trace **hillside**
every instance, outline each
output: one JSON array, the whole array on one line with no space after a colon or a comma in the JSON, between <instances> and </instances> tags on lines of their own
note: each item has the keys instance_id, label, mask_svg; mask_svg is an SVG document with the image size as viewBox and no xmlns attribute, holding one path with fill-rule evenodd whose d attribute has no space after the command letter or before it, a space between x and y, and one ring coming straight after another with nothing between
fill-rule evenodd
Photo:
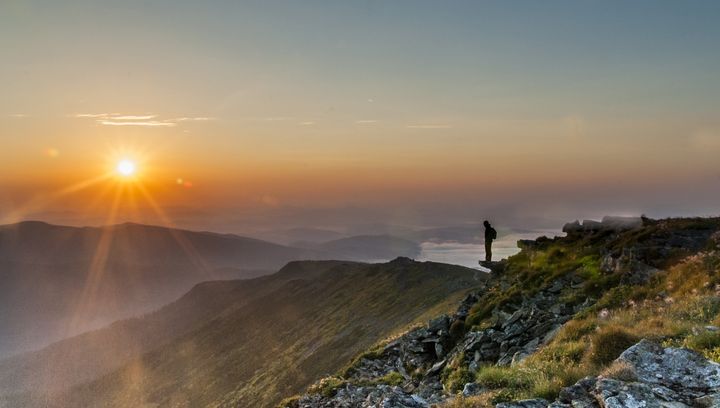
<instances>
[{"instance_id":1,"label":"hillside","mask_svg":"<svg viewBox=\"0 0 720 408\"><path fill-rule=\"evenodd\" d=\"M300 259L327 259L333 256L309 250L287 247L244 237L181 230L134 224L125 224L101 228L80 228L57 226L39 222L24 222L19 224L0 226L0 328L0 358L20 351L37 348L64 337L102 326L118 319L149 311L175 300L198 282L216 279L246 278L274 272L287 262Z\"/></svg>"},{"instance_id":2,"label":"hillside","mask_svg":"<svg viewBox=\"0 0 720 408\"><path fill-rule=\"evenodd\" d=\"M720 347L720 219L626 220L608 217L604 221L567 224L567 237L518 242L523 251L505 261L492 265L493 277L485 290L468 295L454 314L441 316L390 341L383 341L357 356L347 368L315 383L303 394L286 400L279 406L288 408L353 407L495 407L499 408L720 407Z\"/></svg>"},{"instance_id":3,"label":"hillside","mask_svg":"<svg viewBox=\"0 0 720 408\"><path fill-rule=\"evenodd\" d=\"M298 278L311 279L342 263L337 261L292 262L278 273L248 280L214 281L199 283L179 299L157 311L139 318L132 318L116 322L104 328L59 341L41 350L22 354L0 361L0 394L42 390L46 393L65 389L78 384L92 380L121 367L132 359L161 346L203 325L225 310L237 308L258 297L263 296L289 281Z\"/></svg>"},{"instance_id":4,"label":"hillside","mask_svg":"<svg viewBox=\"0 0 720 408\"><path fill-rule=\"evenodd\" d=\"M24 393L3 396L6 406L134 407L139 406L275 406L282 396L298 392L318 378L336 371L358 352L428 315L447 310L470 290L483 284L486 274L462 267L399 258L387 264L367 264L347 262L292 262L276 274L246 281L212 282L200 285L179 301L148 317L117 323L102 331L67 340L40 352L24 356L7 365L0 364L0 377L6 391L24 389ZM96 363L101 358L112 360L106 368L119 364L113 353L127 348L127 342L108 341L105 348L98 346L105 339L127 339L131 341L146 337L145 345L131 345L146 353L127 360L115 371L60 393L37 392L40 386L55 385L53 379L84 370L86 375L73 375L77 383L102 374ZM71 356L79 361L66 365L63 361L69 350L84 350ZM45 369L47 382L38 381L34 374ZM17 381L18 372L26 373L23 381Z\"/></svg>"}]
</instances>

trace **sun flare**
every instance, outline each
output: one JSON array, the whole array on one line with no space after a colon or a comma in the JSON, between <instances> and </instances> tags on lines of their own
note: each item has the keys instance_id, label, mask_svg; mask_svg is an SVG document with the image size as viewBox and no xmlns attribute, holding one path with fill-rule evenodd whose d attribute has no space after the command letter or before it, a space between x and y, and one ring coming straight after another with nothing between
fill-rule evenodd
<instances>
[{"instance_id":1,"label":"sun flare","mask_svg":"<svg viewBox=\"0 0 720 408\"><path fill-rule=\"evenodd\" d=\"M136 171L136 163L133 161L128 159L124 159L119 161L116 167L116 170L118 174L125 177L129 177L133 175Z\"/></svg>"}]
</instances>

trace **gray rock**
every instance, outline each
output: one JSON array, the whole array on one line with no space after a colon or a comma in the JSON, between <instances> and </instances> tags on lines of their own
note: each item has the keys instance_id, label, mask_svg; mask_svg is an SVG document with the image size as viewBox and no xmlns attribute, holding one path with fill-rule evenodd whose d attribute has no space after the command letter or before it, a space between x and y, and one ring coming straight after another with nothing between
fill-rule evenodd
<instances>
[{"instance_id":1,"label":"gray rock","mask_svg":"<svg viewBox=\"0 0 720 408\"><path fill-rule=\"evenodd\" d=\"M661 404L661 401L657 399L649 385L641 383L625 383L619 380L607 379L601 379L597 381L596 390L596 394L601 402L601 406L605 408L661 408L668 405Z\"/></svg>"},{"instance_id":2,"label":"gray rock","mask_svg":"<svg viewBox=\"0 0 720 408\"><path fill-rule=\"evenodd\" d=\"M471 383L466 383L464 387L462 392L463 396L467 397L482 394L480 393L484 392L484 388L478 384L473 382Z\"/></svg>"},{"instance_id":3,"label":"gray rock","mask_svg":"<svg viewBox=\"0 0 720 408\"><path fill-rule=\"evenodd\" d=\"M549 402L543 399L527 399L529 400L524 400L512 402L504 403L500 403L496 405L496 408L546 408L549 404Z\"/></svg>"},{"instance_id":4,"label":"gray rock","mask_svg":"<svg viewBox=\"0 0 720 408\"><path fill-rule=\"evenodd\" d=\"M433 375L438 373L443 369L446 364L446 360L441 360L433 365L427 372L427 375Z\"/></svg>"},{"instance_id":5,"label":"gray rock","mask_svg":"<svg viewBox=\"0 0 720 408\"><path fill-rule=\"evenodd\" d=\"M439 358L443 358L445 355L446 354L442 344L438 343L435 343L435 352L437 357Z\"/></svg>"},{"instance_id":6,"label":"gray rock","mask_svg":"<svg viewBox=\"0 0 720 408\"><path fill-rule=\"evenodd\" d=\"M631 366L637 375L637 381L622 381L617 379L589 377L579 381L575 385L562 389L557 401L550 405L557 408L571 407L576 408L664 408L720 407L720 364L709 361L699 354L690 350L675 348L664 348L658 344L647 340L643 340L625 351L616 361L623 362Z\"/></svg>"},{"instance_id":7,"label":"gray rock","mask_svg":"<svg viewBox=\"0 0 720 408\"><path fill-rule=\"evenodd\" d=\"M428 324L428 331L433 332L431 333L436 333L442 330L448 333L450 324L450 319L447 315L443 315L439 317L431 320L430 320Z\"/></svg>"},{"instance_id":8,"label":"gray rock","mask_svg":"<svg viewBox=\"0 0 720 408\"><path fill-rule=\"evenodd\" d=\"M685 395L706 394L712 391L720 391L720 364L715 363L708 360L698 353L687 349L671 348L665 348L654 342L647 340L643 340L622 353L618 360L627 362L634 368L639 380L648 384L664 386L674 390L683 389ZM696 399L702 395L695 395Z\"/></svg>"}]
</instances>

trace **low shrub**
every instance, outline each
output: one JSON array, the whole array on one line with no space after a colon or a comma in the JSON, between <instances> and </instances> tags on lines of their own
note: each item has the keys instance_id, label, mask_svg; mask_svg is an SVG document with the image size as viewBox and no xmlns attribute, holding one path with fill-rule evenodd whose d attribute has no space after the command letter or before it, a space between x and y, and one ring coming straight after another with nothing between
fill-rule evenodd
<instances>
[{"instance_id":1,"label":"low shrub","mask_svg":"<svg viewBox=\"0 0 720 408\"><path fill-rule=\"evenodd\" d=\"M608 378L615 379L628 382L637 381L637 374L632 366L626 362L622 361L614 361L611 365L601 372L601 375Z\"/></svg>"},{"instance_id":2,"label":"low shrub","mask_svg":"<svg viewBox=\"0 0 720 408\"><path fill-rule=\"evenodd\" d=\"M625 350L639 341L639 337L629 332L621 326L614 325L610 325L604 327L598 332L592 336L591 345L586 356L589 362L596 366L602 367L607 365L614 361Z\"/></svg>"},{"instance_id":3,"label":"low shrub","mask_svg":"<svg viewBox=\"0 0 720 408\"><path fill-rule=\"evenodd\" d=\"M486 366L479 369L476 375L476 382L482 386L489 389L502 389L509 388L518 390L521 389L529 389L532 384L527 373L515 367Z\"/></svg>"},{"instance_id":4,"label":"low shrub","mask_svg":"<svg viewBox=\"0 0 720 408\"><path fill-rule=\"evenodd\" d=\"M574 319L576 320L571 320L564 324L558 333L556 339L559 341L576 341L589 334L593 333L596 329L597 325L595 321L590 319Z\"/></svg>"},{"instance_id":5,"label":"low shrub","mask_svg":"<svg viewBox=\"0 0 720 408\"><path fill-rule=\"evenodd\" d=\"M337 377L325 377L309 387L308 389L308 393L313 394L319 394L329 398L334 396L339 388L345 385L346 381L341 378Z\"/></svg>"},{"instance_id":6,"label":"low shrub","mask_svg":"<svg viewBox=\"0 0 720 408\"><path fill-rule=\"evenodd\" d=\"M380 378L379 378L377 382L380 383L389 385L394 386L398 386L404 383L405 379L399 372L395 371L391 371L391 372Z\"/></svg>"}]
</instances>

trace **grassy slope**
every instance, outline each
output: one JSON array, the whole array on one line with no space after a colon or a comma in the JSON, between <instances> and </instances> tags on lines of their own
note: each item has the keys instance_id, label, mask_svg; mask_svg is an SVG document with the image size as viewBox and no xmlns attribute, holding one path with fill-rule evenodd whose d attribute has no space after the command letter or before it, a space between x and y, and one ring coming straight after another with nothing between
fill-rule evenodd
<instances>
[{"instance_id":1,"label":"grassy slope","mask_svg":"<svg viewBox=\"0 0 720 408\"><path fill-rule=\"evenodd\" d=\"M554 340L522 363L511 367L486 366L466 380L475 380L490 391L477 397L456 399L446 407L491 407L497 402L534 397L555 398L560 389L587 375L619 375L623 368L608 366L623 350L642 338L652 338L668 344L688 347L701 352L710 358L720 361L720 332L706 329L706 325L720 325L720 253L717 240L709 237L720 228L720 219L670 219L652 223L641 229L620 234L596 233L573 239L569 238L541 241L538 248L524 251L510 259L506 279L510 284L504 289L488 293L473 311L471 321L480 328L489 317L489 304L498 305L534 292L559 275L574 274L582 277L582 284L564 291L564 300L571 304L580 302L589 297L598 299L596 303L564 325ZM630 271L604 272L600 269L600 258L607 253L617 253L623 249L635 248L643 262L662 269L647 282L633 285Z\"/></svg>"},{"instance_id":2,"label":"grassy slope","mask_svg":"<svg viewBox=\"0 0 720 408\"><path fill-rule=\"evenodd\" d=\"M278 288L237 307L225 311L207 324L164 347L133 361L120 370L95 381L75 388L66 395L52 398L50 406L169 406L273 406L283 396L297 393L318 378L336 371L354 355L381 339L412 323L428 310L438 311L479 283L475 271L465 268L439 264L396 261L391 263L371 265L346 263L333 268L315 279L291 279Z\"/></svg>"},{"instance_id":3,"label":"grassy slope","mask_svg":"<svg viewBox=\"0 0 720 408\"><path fill-rule=\"evenodd\" d=\"M253 299L271 292L289 280L296 279L300 276L310 279L342 263L335 261L319 261L315 262L293 262L276 274L247 280L215 281L200 283L178 300L153 313L137 318L118 321L107 327L57 342L39 351L26 353L0 361L0 394L29 390L59 390L91 380L121 367L133 358L163 345L201 326L222 311L240 307Z\"/></svg>"}]
</instances>

